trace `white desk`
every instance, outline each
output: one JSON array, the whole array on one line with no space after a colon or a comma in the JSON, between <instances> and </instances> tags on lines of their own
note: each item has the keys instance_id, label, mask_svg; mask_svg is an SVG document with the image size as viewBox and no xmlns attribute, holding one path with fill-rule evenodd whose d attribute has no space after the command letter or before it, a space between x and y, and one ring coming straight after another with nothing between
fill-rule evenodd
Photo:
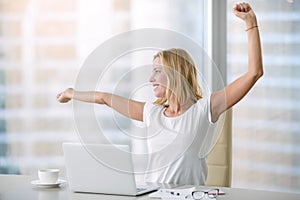
<instances>
[{"instance_id":1,"label":"white desk","mask_svg":"<svg viewBox=\"0 0 300 200\"><path fill-rule=\"evenodd\" d=\"M0 200L97 200L101 199L110 200L134 200L132 199L145 200L150 199L147 195L136 197L119 196L111 195L89 194L78 193L74 193L70 191L67 185L63 185L62 187L58 188L39 188L32 185L29 183L36 178L34 177L18 175L0 175ZM218 197L217 200L300 200L300 194L274 192L253 190L230 188L220 188L227 194ZM185 186L182 188L189 187L190 186Z\"/></svg>"}]
</instances>

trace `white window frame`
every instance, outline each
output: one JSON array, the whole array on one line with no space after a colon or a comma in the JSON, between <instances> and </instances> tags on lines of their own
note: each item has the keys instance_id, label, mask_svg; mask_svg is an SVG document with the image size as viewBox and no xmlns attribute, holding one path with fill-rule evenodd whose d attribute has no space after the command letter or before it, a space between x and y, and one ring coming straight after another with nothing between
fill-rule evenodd
<instances>
[{"instance_id":1,"label":"white window frame","mask_svg":"<svg viewBox=\"0 0 300 200\"><path fill-rule=\"evenodd\" d=\"M209 84L213 91L222 88L217 88L217 81L220 76L223 80L224 85L228 84L227 83L227 60L226 56L227 46L227 32L226 28L227 24L227 0L218 1L220 0L213 0L209 1L205 1L206 12L207 20L205 20L206 26L205 26L207 31L205 35L205 47L208 55L217 67L220 73L220 74L212 70L213 66L206 68L209 70L205 73L209 74L210 80Z\"/></svg>"}]
</instances>

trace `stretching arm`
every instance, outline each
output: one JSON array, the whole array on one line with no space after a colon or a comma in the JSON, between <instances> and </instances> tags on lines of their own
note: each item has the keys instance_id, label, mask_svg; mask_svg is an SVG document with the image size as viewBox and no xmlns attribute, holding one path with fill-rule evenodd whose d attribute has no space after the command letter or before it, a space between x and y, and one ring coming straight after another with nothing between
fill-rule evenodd
<instances>
[{"instance_id":1,"label":"stretching arm","mask_svg":"<svg viewBox=\"0 0 300 200\"><path fill-rule=\"evenodd\" d=\"M223 112L230 108L241 100L250 90L256 82L263 74L263 69L261 48L259 32L257 25L257 22L255 14L249 4L245 3L235 4L235 6L233 9L233 13L238 17L243 20L246 24L247 29L248 45L248 71L223 89L211 94L211 107L212 121L216 121Z\"/></svg>"},{"instance_id":2,"label":"stretching arm","mask_svg":"<svg viewBox=\"0 0 300 200\"><path fill-rule=\"evenodd\" d=\"M70 101L71 99L85 102L90 103L104 104L112 108L118 112L132 119L140 121L143 121L143 116L144 102L140 102L132 100L116 95L109 93L90 91L85 92L77 91L71 88L69 88L63 92L59 93L57 96L57 100L62 103L65 103Z\"/></svg>"}]
</instances>

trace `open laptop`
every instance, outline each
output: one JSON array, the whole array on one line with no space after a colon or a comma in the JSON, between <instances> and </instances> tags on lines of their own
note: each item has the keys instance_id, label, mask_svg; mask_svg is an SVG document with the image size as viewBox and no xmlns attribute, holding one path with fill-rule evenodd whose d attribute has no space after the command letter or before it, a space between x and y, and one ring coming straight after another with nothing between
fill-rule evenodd
<instances>
[{"instance_id":1,"label":"open laptop","mask_svg":"<svg viewBox=\"0 0 300 200\"><path fill-rule=\"evenodd\" d=\"M132 159L127 145L119 145L119 146L103 144L91 144L69 143L63 143L63 149L66 167L67 176L70 188L74 192L99 193L107 194L124 195L135 196L144 194L158 189L160 187L151 185L136 186L135 178L133 169Z\"/></svg>"}]
</instances>

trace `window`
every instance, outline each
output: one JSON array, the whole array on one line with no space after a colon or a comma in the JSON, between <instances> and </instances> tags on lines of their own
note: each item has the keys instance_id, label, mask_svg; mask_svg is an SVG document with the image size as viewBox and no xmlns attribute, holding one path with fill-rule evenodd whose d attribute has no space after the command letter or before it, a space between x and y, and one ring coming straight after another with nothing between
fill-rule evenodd
<instances>
[{"instance_id":1,"label":"window","mask_svg":"<svg viewBox=\"0 0 300 200\"><path fill-rule=\"evenodd\" d=\"M251 188L275 190L299 192L300 184L300 158L299 154L300 132L300 94L300 84L299 80L300 66L300 42L299 38L300 30L300 2L289 0L276 0L254 1L250 0L249 2L255 10L257 14L262 43L265 76L259 81L245 99L235 106L233 114L234 118L233 131L233 186ZM228 13L227 17L228 43L228 82L230 82L239 75L247 70L247 47L246 43L247 39L243 24L232 15L231 11L235 1L228 1L227 7Z\"/></svg>"},{"instance_id":2,"label":"window","mask_svg":"<svg viewBox=\"0 0 300 200\"><path fill-rule=\"evenodd\" d=\"M114 35L129 30L141 28L159 28L175 30L189 36L203 46L203 9L203 3L199 1L192 1L186 2L178 0L155 1L137 0L66 0L62 1L56 0L43 0L35 1L23 0L17 1L3 0L0 4L0 95L0 173L29 174L35 174L38 168L45 167L59 167L64 172L64 164L61 143L65 141L79 141L76 133L72 110L72 104L60 104L56 102L56 94L67 87L74 85L77 75L84 60L91 52L96 47ZM120 71L113 71L111 77L107 77L107 82L111 83L123 73ZM120 65L125 71L130 68L131 61L127 60ZM105 113L98 117L105 121ZM98 106L106 112L111 110Z\"/></svg>"},{"instance_id":3,"label":"window","mask_svg":"<svg viewBox=\"0 0 300 200\"><path fill-rule=\"evenodd\" d=\"M62 85L71 84L79 69L76 34L77 30L77 14L78 6L74 0L60 1L45 0L41 1L1 1L0 23L1 27L0 32L1 48L0 63L1 85L0 89L1 97L1 104L0 119L1 123L0 142L1 151L0 164L0 173L30 174L35 173L37 168L46 166L48 167L61 166L63 162L60 145L62 141L75 141L70 105L62 106L55 103L55 95Z\"/></svg>"}]
</instances>

